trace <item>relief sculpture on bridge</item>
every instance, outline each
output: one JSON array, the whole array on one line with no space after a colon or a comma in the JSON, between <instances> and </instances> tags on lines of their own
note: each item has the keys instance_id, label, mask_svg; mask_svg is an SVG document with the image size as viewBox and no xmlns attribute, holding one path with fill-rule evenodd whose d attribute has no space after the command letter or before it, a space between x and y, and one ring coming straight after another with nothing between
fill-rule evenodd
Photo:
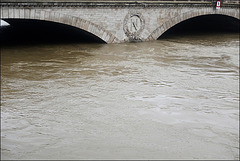
<instances>
[{"instance_id":1,"label":"relief sculpture on bridge","mask_svg":"<svg viewBox=\"0 0 240 161\"><path fill-rule=\"evenodd\" d=\"M128 38L128 41L133 42L142 41L142 39L140 35L144 28L145 22L142 15L140 14L142 13L131 12L126 15L124 20L123 27L124 32Z\"/></svg>"}]
</instances>

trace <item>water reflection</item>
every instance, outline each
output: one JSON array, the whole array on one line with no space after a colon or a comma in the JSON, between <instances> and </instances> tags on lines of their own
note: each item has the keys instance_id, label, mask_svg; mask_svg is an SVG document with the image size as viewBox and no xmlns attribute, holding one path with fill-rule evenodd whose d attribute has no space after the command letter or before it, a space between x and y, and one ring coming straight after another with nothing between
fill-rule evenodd
<instances>
[{"instance_id":1,"label":"water reflection","mask_svg":"<svg viewBox=\"0 0 240 161\"><path fill-rule=\"evenodd\" d=\"M1 69L2 119L2 144L1 155L2 159L127 159L239 159L239 41L238 35L234 34L204 37L183 37L150 42L126 44L78 44L6 47L2 49Z\"/></svg>"}]
</instances>

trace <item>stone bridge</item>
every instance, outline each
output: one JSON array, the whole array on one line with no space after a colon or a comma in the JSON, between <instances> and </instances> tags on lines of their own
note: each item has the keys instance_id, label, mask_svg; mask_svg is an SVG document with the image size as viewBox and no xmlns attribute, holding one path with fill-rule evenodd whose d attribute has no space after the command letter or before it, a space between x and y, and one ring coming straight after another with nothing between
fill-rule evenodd
<instances>
[{"instance_id":1,"label":"stone bridge","mask_svg":"<svg viewBox=\"0 0 240 161\"><path fill-rule=\"evenodd\" d=\"M222 4L220 9L216 9L215 2L209 1L132 1L90 1L86 2L82 1L74 2L43 2L10 2L6 0L1 2L1 19L31 19L56 22L76 27L95 35L107 43L116 43L136 41L149 41L158 39L162 34L173 26L181 22L194 17L205 15L213 15L213 14L229 16L239 20L239 2L225 2Z\"/></svg>"}]
</instances>

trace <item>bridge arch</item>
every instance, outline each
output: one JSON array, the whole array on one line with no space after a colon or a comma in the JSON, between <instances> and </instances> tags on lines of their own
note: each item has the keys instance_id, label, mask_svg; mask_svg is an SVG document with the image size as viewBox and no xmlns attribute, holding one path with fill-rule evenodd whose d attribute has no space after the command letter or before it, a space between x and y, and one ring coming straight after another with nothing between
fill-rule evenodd
<instances>
[{"instance_id":1,"label":"bridge arch","mask_svg":"<svg viewBox=\"0 0 240 161\"><path fill-rule=\"evenodd\" d=\"M98 37L107 43L113 43L118 40L114 35L107 31L102 27L96 24L84 19L78 17L60 13L56 12L42 10L36 9L20 9L16 8L18 9L7 9L9 10L2 13L9 13L6 15L2 14L2 19L26 19L37 20L41 20L59 23L68 25L79 28L92 34Z\"/></svg>"},{"instance_id":2,"label":"bridge arch","mask_svg":"<svg viewBox=\"0 0 240 161\"><path fill-rule=\"evenodd\" d=\"M152 40L156 40L164 33L172 27L184 21L195 17L207 15L222 15L232 17L238 19L239 19L239 10L236 10L236 12L230 12L226 10L222 10L213 12L213 11L206 9L199 11L198 10L196 11L191 10L191 11L183 13L177 16L170 19L169 20L162 23L149 35L147 39L148 41Z\"/></svg>"}]
</instances>

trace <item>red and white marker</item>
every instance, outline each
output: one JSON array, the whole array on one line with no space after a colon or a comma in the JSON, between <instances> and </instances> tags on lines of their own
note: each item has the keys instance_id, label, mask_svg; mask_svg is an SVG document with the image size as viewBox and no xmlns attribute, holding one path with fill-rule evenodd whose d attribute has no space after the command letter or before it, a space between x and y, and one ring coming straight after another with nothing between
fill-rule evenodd
<instances>
[{"instance_id":1,"label":"red and white marker","mask_svg":"<svg viewBox=\"0 0 240 161\"><path fill-rule=\"evenodd\" d=\"M219 0L216 2L216 9L220 9L221 5L221 1Z\"/></svg>"}]
</instances>

